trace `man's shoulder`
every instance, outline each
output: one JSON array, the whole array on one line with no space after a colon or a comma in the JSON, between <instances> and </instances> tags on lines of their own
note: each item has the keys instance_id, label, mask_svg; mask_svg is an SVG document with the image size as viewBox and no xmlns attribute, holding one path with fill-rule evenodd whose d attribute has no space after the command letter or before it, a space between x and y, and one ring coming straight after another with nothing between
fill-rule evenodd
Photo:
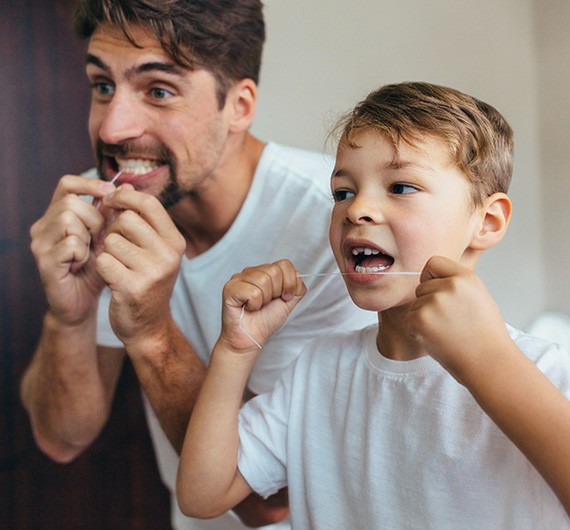
<instances>
[{"instance_id":1,"label":"man's shoulder","mask_svg":"<svg viewBox=\"0 0 570 530\"><path fill-rule=\"evenodd\" d=\"M280 171L296 175L301 178L307 178L312 181L320 179L329 180L334 164L334 160L331 156L326 154L295 147L287 146L269 141L265 149L264 156L269 166L275 171Z\"/></svg>"},{"instance_id":2,"label":"man's shoulder","mask_svg":"<svg viewBox=\"0 0 570 530\"><path fill-rule=\"evenodd\" d=\"M92 178L98 178L98 174L97 169L93 167L93 168L87 170L81 173L82 178L83 177Z\"/></svg>"}]
</instances>

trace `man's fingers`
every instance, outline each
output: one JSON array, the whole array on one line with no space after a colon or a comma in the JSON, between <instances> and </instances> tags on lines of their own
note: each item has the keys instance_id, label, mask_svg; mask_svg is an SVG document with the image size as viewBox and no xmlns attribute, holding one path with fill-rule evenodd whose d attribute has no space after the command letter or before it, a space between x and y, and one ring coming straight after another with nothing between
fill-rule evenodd
<instances>
[{"instance_id":1,"label":"man's fingers","mask_svg":"<svg viewBox=\"0 0 570 530\"><path fill-rule=\"evenodd\" d=\"M102 205L117 210L131 210L139 215L162 237L166 238L171 237L174 224L170 216L157 198L146 193L134 190L131 186L124 185L114 192L103 197L102 201Z\"/></svg>"},{"instance_id":2,"label":"man's fingers","mask_svg":"<svg viewBox=\"0 0 570 530\"><path fill-rule=\"evenodd\" d=\"M51 204L58 202L67 195L72 194L80 196L83 195L91 196L95 198L101 198L111 193L116 189L114 184L94 178L83 177L74 175L66 175L60 179L52 198Z\"/></svg>"}]
</instances>

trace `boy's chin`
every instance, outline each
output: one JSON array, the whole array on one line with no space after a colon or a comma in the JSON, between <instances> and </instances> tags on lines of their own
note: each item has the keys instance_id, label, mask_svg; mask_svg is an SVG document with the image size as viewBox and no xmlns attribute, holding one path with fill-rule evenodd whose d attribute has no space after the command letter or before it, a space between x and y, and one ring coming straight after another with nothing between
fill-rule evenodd
<instances>
[{"instance_id":1,"label":"boy's chin","mask_svg":"<svg viewBox=\"0 0 570 530\"><path fill-rule=\"evenodd\" d=\"M389 311L407 313L415 300L415 295L405 299L396 301L382 300L378 300L378 297L368 296L363 296L360 294L355 294L349 293L354 304L361 309L378 313Z\"/></svg>"}]
</instances>

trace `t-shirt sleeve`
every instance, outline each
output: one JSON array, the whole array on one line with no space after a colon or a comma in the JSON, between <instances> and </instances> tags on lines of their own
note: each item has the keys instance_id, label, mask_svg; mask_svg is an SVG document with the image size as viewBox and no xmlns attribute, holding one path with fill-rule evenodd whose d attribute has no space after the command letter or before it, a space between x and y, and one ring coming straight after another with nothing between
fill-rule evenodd
<instances>
[{"instance_id":1,"label":"t-shirt sleeve","mask_svg":"<svg viewBox=\"0 0 570 530\"><path fill-rule=\"evenodd\" d=\"M238 469L253 490L260 495L266 498L287 485L287 435L292 383L296 363L292 363L284 372L270 393L262 394L252 399L242 407L239 417L239 432L240 444L238 456Z\"/></svg>"}]
</instances>

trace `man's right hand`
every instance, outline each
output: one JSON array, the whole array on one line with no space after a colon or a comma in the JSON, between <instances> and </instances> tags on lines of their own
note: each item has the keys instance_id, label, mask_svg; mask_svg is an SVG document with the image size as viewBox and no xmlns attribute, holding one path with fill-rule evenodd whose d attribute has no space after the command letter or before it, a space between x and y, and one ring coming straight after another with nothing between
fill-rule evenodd
<instances>
[{"instance_id":1,"label":"man's right hand","mask_svg":"<svg viewBox=\"0 0 570 530\"><path fill-rule=\"evenodd\" d=\"M52 316L67 326L82 323L93 310L97 299L104 286L104 282L95 271L95 259L100 250L106 221L105 216L111 214L82 199L79 195L86 195L99 199L116 189L113 184L96 179L70 175L61 178L46 212L31 228L31 249L35 258Z\"/></svg>"}]
</instances>

